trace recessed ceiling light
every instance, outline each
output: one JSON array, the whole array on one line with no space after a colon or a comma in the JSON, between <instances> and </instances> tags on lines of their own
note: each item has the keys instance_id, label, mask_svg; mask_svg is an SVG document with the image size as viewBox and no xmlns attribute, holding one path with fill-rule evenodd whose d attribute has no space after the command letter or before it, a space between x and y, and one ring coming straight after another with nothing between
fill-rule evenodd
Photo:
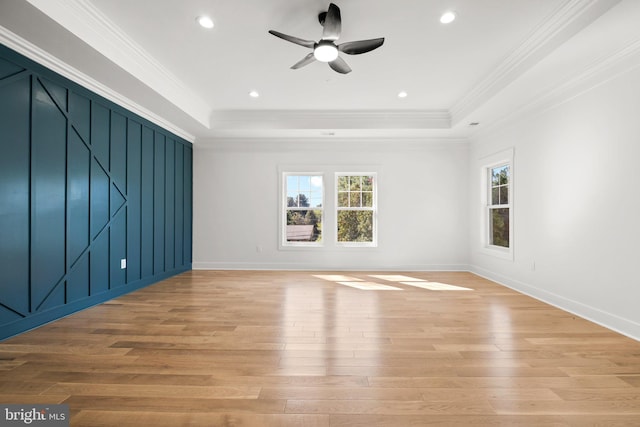
<instances>
[{"instance_id":1,"label":"recessed ceiling light","mask_svg":"<svg viewBox=\"0 0 640 427\"><path fill-rule=\"evenodd\" d=\"M204 28L210 29L214 27L214 24L211 18L205 15L197 16L196 20L200 26L201 25Z\"/></svg>"},{"instance_id":2,"label":"recessed ceiling light","mask_svg":"<svg viewBox=\"0 0 640 427\"><path fill-rule=\"evenodd\" d=\"M452 22L456 19L456 15L455 12L451 11L447 11L442 14L440 18L440 22L443 24L448 24Z\"/></svg>"},{"instance_id":3,"label":"recessed ceiling light","mask_svg":"<svg viewBox=\"0 0 640 427\"><path fill-rule=\"evenodd\" d=\"M258 98L260 95L257 91L253 90L249 92L249 96L253 98Z\"/></svg>"},{"instance_id":4,"label":"recessed ceiling light","mask_svg":"<svg viewBox=\"0 0 640 427\"><path fill-rule=\"evenodd\" d=\"M405 91L400 91L397 96L400 98L406 98L408 95L409 94Z\"/></svg>"}]
</instances>

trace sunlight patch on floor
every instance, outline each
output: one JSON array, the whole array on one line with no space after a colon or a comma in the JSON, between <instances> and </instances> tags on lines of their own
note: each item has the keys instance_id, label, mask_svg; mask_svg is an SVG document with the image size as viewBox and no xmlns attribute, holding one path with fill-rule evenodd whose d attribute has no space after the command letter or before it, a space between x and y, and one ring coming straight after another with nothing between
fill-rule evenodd
<instances>
[{"instance_id":1,"label":"sunlight patch on floor","mask_svg":"<svg viewBox=\"0 0 640 427\"><path fill-rule=\"evenodd\" d=\"M325 280L337 282L339 281L356 282L361 282L365 280L349 276L341 275L313 275L313 277L319 278Z\"/></svg>"},{"instance_id":2,"label":"sunlight patch on floor","mask_svg":"<svg viewBox=\"0 0 640 427\"><path fill-rule=\"evenodd\" d=\"M410 282L399 282L404 285L426 289L434 291L469 291L474 290L469 288L452 285L436 282L421 282L414 281Z\"/></svg>"},{"instance_id":3,"label":"sunlight patch on floor","mask_svg":"<svg viewBox=\"0 0 640 427\"><path fill-rule=\"evenodd\" d=\"M404 275L392 274L380 274L376 275L368 275L368 277L389 282L394 282L402 285L434 291L471 291L474 289L437 282L431 282L426 280ZM362 279L346 275L332 274L327 275L312 275L314 277L358 289L363 290L404 290L404 289L372 281L366 281Z\"/></svg>"},{"instance_id":4,"label":"sunlight patch on floor","mask_svg":"<svg viewBox=\"0 0 640 427\"><path fill-rule=\"evenodd\" d=\"M362 281L358 282L350 282L340 281L335 283L363 290L396 290L401 291L403 289L387 285L371 282Z\"/></svg>"},{"instance_id":5,"label":"sunlight patch on floor","mask_svg":"<svg viewBox=\"0 0 640 427\"><path fill-rule=\"evenodd\" d=\"M374 278L388 281L399 282L406 282L413 281L422 282L425 280L403 275L369 275L369 277L373 277Z\"/></svg>"}]
</instances>

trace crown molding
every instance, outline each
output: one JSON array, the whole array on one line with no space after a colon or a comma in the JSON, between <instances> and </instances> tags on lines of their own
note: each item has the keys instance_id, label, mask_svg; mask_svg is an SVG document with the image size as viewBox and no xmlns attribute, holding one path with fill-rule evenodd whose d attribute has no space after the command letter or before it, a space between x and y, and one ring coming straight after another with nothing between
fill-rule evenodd
<instances>
[{"instance_id":1,"label":"crown molding","mask_svg":"<svg viewBox=\"0 0 640 427\"><path fill-rule=\"evenodd\" d=\"M190 142L194 142L195 136L187 132L161 117L124 96L120 94L48 53L2 26L0 26L0 43L41 65L51 70L118 105L181 137Z\"/></svg>"},{"instance_id":2,"label":"crown molding","mask_svg":"<svg viewBox=\"0 0 640 427\"><path fill-rule=\"evenodd\" d=\"M209 128L211 108L206 101L164 67L89 1L75 0L26 0L31 4L136 78L169 101L205 127Z\"/></svg>"},{"instance_id":3,"label":"crown molding","mask_svg":"<svg viewBox=\"0 0 640 427\"><path fill-rule=\"evenodd\" d=\"M195 150L212 150L218 152L288 152L292 150L314 152L322 151L335 152L371 150L378 152L417 151L422 151L426 149L450 149L454 147L466 148L471 142L466 138L439 137L410 138L395 138L373 137L361 138L310 137L291 139L285 139L278 137L239 137L237 138L199 138L194 146Z\"/></svg>"},{"instance_id":4,"label":"crown molding","mask_svg":"<svg viewBox=\"0 0 640 427\"><path fill-rule=\"evenodd\" d=\"M212 129L232 129L241 125L247 129L449 129L451 125L451 117L449 112L445 110L409 111L398 111L390 110L386 111L350 110L338 111L316 110L222 110L212 112Z\"/></svg>"},{"instance_id":5,"label":"crown molding","mask_svg":"<svg viewBox=\"0 0 640 427\"><path fill-rule=\"evenodd\" d=\"M451 107L452 124L455 125L459 123L495 95L556 48L619 2L621 0L567 0L558 8L529 35L529 37L516 48L486 77L482 80Z\"/></svg>"},{"instance_id":6,"label":"crown molding","mask_svg":"<svg viewBox=\"0 0 640 427\"><path fill-rule=\"evenodd\" d=\"M472 138L483 137L496 132L525 117L530 117L556 107L617 77L622 74L640 66L640 39L636 39L614 53L599 59L592 63L581 72L560 84L542 93L475 133L471 135Z\"/></svg>"}]
</instances>

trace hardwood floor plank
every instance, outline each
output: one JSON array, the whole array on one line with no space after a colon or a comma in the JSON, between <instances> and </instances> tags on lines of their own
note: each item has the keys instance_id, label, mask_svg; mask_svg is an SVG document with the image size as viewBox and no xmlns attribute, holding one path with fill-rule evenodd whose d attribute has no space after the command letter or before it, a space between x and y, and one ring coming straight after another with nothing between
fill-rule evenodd
<instances>
[{"instance_id":1,"label":"hardwood floor plank","mask_svg":"<svg viewBox=\"0 0 640 427\"><path fill-rule=\"evenodd\" d=\"M494 410L488 401L472 401L456 400L452 402L433 402L400 400L287 400L285 412L301 414L364 414L387 415L444 415L448 414L469 415L480 415L495 414Z\"/></svg>"},{"instance_id":2,"label":"hardwood floor plank","mask_svg":"<svg viewBox=\"0 0 640 427\"><path fill-rule=\"evenodd\" d=\"M607 389L606 394L603 394L601 389L589 388L554 389L553 392L554 392L564 400L569 401L635 401L640 404L640 388L632 388L626 387L624 388L613 388Z\"/></svg>"},{"instance_id":3,"label":"hardwood floor plank","mask_svg":"<svg viewBox=\"0 0 640 427\"><path fill-rule=\"evenodd\" d=\"M449 272L397 272L191 271L75 314L0 343L0 403L69 403L72 426L274 426L459 426L617 426L640 425L640 343L469 273ZM397 292L362 290L337 284L332 275L398 287ZM399 283L413 280L437 282L471 289L467 291L436 291Z\"/></svg>"},{"instance_id":4,"label":"hardwood floor plank","mask_svg":"<svg viewBox=\"0 0 640 427\"><path fill-rule=\"evenodd\" d=\"M41 394L22 394L14 393L9 390L5 392L0 393L0 401L4 404L59 404L64 403L70 397L67 395Z\"/></svg>"},{"instance_id":5,"label":"hardwood floor plank","mask_svg":"<svg viewBox=\"0 0 640 427\"><path fill-rule=\"evenodd\" d=\"M340 387L263 387L260 393L260 399L311 400L377 400L416 401L423 400L423 394L419 389L413 388L380 388L366 387L367 388Z\"/></svg>"},{"instance_id":6,"label":"hardwood floor plank","mask_svg":"<svg viewBox=\"0 0 640 427\"><path fill-rule=\"evenodd\" d=\"M492 388L488 387L482 388L459 388L426 388L421 390L423 400L433 402L441 401L445 402L459 400L527 400L562 400L557 391L546 388L505 388Z\"/></svg>"},{"instance_id":7,"label":"hardwood floor plank","mask_svg":"<svg viewBox=\"0 0 640 427\"><path fill-rule=\"evenodd\" d=\"M165 385L154 384L150 385L130 384L99 384L77 383L65 383L61 382L51 386L46 392L50 394L64 394L78 396L98 396L131 397L179 398L240 399L257 399L261 389L260 387L203 386Z\"/></svg>"},{"instance_id":8,"label":"hardwood floor plank","mask_svg":"<svg viewBox=\"0 0 640 427\"><path fill-rule=\"evenodd\" d=\"M618 415L635 415L640 418L640 401L622 400L575 401L569 401L531 400L527 401L511 400L490 400L489 402L497 414L510 415L609 415L613 416Z\"/></svg>"},{"instance_id":9,"label":"hardwood floor plank","mask_svg":"<svg viewBox=\"0 0 640 427\"><path fill-rule=\"evenodd\" d=\"M266 414L252 414L232 413L218 414L191 412L165 412L161 413L149 412L84 410L72 417L72 426L111 427L115 426L124 427L137 427L144 426L165 427L188 426L203 426L248 427L252 426L269 427L330 427L329 415L307 415L285 414L280 415Z\"/></svg>"},{"instance_id":10,"label":"hardwood floor plank","mask_svg":"<svg viewBox=\"0 0 640 427\"><path fill-rule=\"evenodd\" d=\"M453 416L431 415L427 416L371 415L331 415L331 427L392 427L453 426L502 427L506 426L513 427L606 427L628 427L637 425L637 417L630 415L601 416L597 415L577 416L566 416L560 415L552 416L532 415L518 416Z\"/></svg>"},{"instance_id":11,"label":"hardwood floor plank","mask_svg":"<svg viewBox=\"0 0 640 427\"><path fill-rule=\"evenodd\" d=\"M284 414L286 400L248 399L222 399L206 398L146 397L124 396L78 395L73 395L61 403L69 404L72 413L87 409L95 409L109 411L116 411L171 412L247 413L262 414Z\"/></svg>"}]
</instances>

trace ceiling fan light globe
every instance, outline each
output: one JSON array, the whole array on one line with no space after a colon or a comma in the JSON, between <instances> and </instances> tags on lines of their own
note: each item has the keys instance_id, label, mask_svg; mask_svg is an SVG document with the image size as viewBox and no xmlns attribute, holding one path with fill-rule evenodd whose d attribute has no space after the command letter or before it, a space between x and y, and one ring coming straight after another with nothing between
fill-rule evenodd
<instances>
[{"instance_id":1,"label":"ceiling fan light globe","mask_svg":"<svg viewBox=\"0 0 640 427\"><path fill-rule=\"evenodd\" d=\"M338 57L338 50L336 46L331 43L325 44L319 44L315 47L314 52L314 56L318 61L323 62L330 62L334 60Z\"/></svg>"}]
</instances>

